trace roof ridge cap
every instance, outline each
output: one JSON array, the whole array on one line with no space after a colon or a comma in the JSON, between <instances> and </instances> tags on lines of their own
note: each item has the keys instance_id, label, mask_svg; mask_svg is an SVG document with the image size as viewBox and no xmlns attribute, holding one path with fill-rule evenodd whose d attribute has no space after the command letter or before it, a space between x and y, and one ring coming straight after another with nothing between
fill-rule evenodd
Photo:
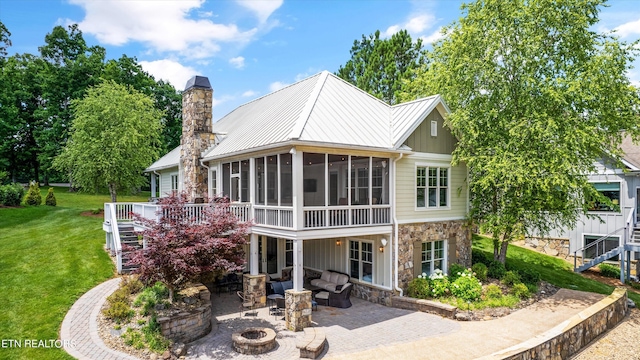
<instances>
[{"instance_id":1,"label":"roof ridge cap","mask_svg":"<svg viewBox=\"0 0 640 360\"><path fill-rule=\"evenodd\" d=\"M306 103L299 116L288 137L289 140L298 139L300 138L313 109L319 97L319 95L327 80L329 72L325 70L321 72L319 77L313 89L308 98Z\"/></svg>"}]
</instances>

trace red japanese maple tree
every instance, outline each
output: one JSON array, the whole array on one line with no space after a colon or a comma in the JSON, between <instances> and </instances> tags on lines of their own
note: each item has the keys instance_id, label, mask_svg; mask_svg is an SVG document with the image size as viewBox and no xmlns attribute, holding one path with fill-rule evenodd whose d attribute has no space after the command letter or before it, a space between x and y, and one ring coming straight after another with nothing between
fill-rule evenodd
<instances>
[{"instance_id":1,"label":"red japanese maple tree","mask_svg":"<svg viewBox=\"0 0 640 360\"><path fill-rule=\"evenodd\" d=\"M160 207L158 211L159 221L134 215L134 219L142 224L147 229L139 233L146 241L146 248L135 251L127 265L138 265L137 273L142 281L148 283L159 281L166 285L169 290L169 297L172 302L174 292L181 290L187 282L197 280L202 276L216 272L227 272L241 270L245 262L243 245L245 245L249 224L240 222L230 210L228 200L219 198L206 200L206 206L188 204L186 193L178 193L159 200Z\"/></svg>"}]
</instances>

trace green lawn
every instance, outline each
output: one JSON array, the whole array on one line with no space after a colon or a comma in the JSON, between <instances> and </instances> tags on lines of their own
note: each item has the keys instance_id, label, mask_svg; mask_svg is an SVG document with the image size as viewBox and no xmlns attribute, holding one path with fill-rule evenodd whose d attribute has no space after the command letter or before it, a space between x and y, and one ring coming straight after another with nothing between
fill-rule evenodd
<instances>
[{"instance_id":1,"label":"green lawn","mask_svg":"<svg viewBox=\"0 0 640 360\"><path fill-rule=\"evenodd\" d=\"M507 267L511 269L520 269L526 267L535 270L540 273L543 280L559 287L610 295L614 287L587 278L577 273L573 273L573 266L566 261L517 246L510 245L507 254ZM493 255L493 244L491 239L482 236L474 235L473 242L473 248L482 250ZM628 295L636 304L640 306L640 295L629 290Z\"/></svg>"},{"instance_id":2,"label":"green lawn","mask_svg":"<svg viewBox=\"0 0 640 360\"><path fill-rule=\"evenodd\" d=\"M77 298L90 289L114 275L114 266L103 248L105 240L101 218L81 216L81 212L103 208L103 203L111 200L107 195L69 194L66 188L55 188L58 207L45 206L16 208L0 208L0 340L54 340L58 338L60 326L65 315ZM0 359L71 359L65 351L54 349L0 348ZM119 201L147 201L148 193L140 196L119 196ZM43 203L47 188L42 188Z\"/></svg>"}]
</instances>

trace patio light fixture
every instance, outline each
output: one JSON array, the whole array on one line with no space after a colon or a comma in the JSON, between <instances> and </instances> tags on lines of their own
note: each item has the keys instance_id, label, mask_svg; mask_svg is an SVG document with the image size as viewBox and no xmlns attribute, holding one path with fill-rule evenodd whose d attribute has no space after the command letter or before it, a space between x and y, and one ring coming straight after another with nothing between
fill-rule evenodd
<instances>
[{"instance_id":1,"label":"patio light fixture","mask_svg":"<svg viewBox=\"0 0 640 360\"><path fill-rule=\"evenodd\" d=\"M341 245L341 241L340 240L336 240L336 246L340 246Z\"/></svg>"}]
</instances>

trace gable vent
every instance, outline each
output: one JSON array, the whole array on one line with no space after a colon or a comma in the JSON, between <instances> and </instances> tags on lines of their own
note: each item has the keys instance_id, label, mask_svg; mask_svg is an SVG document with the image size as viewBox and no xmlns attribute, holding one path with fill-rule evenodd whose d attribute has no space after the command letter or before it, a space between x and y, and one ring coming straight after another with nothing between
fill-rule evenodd
<instances>
[{"instance_id":1,"label":"gable vent","mask_svg":"<svg viewBox=\"0 0 640 360\"><path fill-rule=\"evenodd\" d=\"M437 135L437 128L438 122L436 121L431 121L431 135L432 137L436 137Z\"/></svg>"}]
</instances>

